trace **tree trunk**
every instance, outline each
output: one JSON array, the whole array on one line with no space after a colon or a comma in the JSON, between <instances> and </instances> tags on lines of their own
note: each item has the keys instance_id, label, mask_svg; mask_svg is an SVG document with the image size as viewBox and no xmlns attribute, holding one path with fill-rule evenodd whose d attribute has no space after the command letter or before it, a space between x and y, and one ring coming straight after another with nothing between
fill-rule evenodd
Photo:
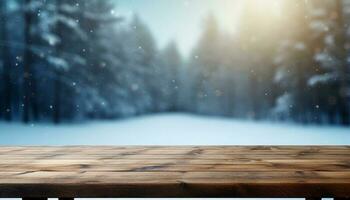
<instances>
[{"instance_id":1,"label":"tree trunk","mask_svg":"<svg viewBox=\"0 0 350 200\"><path fill-rule=\"evenodd\" d=\"M54 85L53 114L53 121L56 125L57 124L61 123L62 119L61 106L62 106L61 101L62 101L61 97L62 89L62 79L61 81L63 74L62 69L56 68L54 70ZM62 25L59 21L57 25L56 23L55 31L57 35L61 40L57 46L56 47L55 52L55 56L59 57L62 56L61 53L64 47L64 45L62 41L63 40L63 36L62 29L63 29ZM58 16L62 10L60 10L61 6L65 3L65 0L56 1L57 13Z\"/></svg>"},{"instance_id":2,"label":"tree trunk","mask_svg":"<svg viewBox=\"0 0 350 200\"><path fill-rule=\"evenodd\" d=\"M37 81L35 76L33 76L32 81L32 88L31 105L33 117L34 122L35 121L39 121L39 108L37 94L38 96L37 89ZM34 72L31 73L34 74Z\"/></svg>"},{"instance_id":3,"label":"tree trunk","mask_svg":"<svg viewBox=\"0 0 350 200\"><path fill-rule=\"evenodd\" d=\"M62 90L61 85L61 73L58 68L57 70L56 68L55 72L54 89L54 107L53 120L55 124L57 124L61 123L61 94Z\"/></svg>"},{"instance_id":4,"label":"tree trunk","mask_svg":"<svg viewBox=\"0 0 350 200\"><path fill-rule=\"evenodd\" d=\"M2 15L0 19L1 19L0 24L0 53L2 54L3 62L3 78L2 76L3 82L3 94L2 107L0 111L5 119L5 120L10 121L12 120L12 92L11 73L11 69L12 65L10 56L11 56L8 50L8 47L6 42L8 41L7 36L7 26L6 1L1 1L0 4L0 15Z\"/></svg>"},{"instance_id":5,"label":"tree trunk","mask_svg":"<svg viewBox=\"0 0 350 200\"><path fill-rule=\"evenodd\" d=\"M255 120L259 120L260 118L260 109L259 104L260 106L259 97L259 93L261 89L260 90L259 83L259 75L257 71L254 70L258 70L254 67L250 72L250 80L249 86L251 101L251 108L248 113L249 117L251 117Z\"/></svg>"},{"instance_id":6,"label":"tree trunk","mask_svg":"<svg viewBox=\"0 0 350 200\"><path fill-rule=\"evenodd\" d=\"M32 66L34 61L33 59L33 55L30 48L33 42L32 38L31 27L33 23L33 15L30 11L26 11L24 17L25 24L23 25L25 26L24 31L24 35L25 45L23 63L24 74L23 79L23 88L24 92L23 99L23 114L22 119L24 123L29 123L30 119L30 113L32 105L32 98L35 94L35 91L33 91L33 71ZM25 2L25 6L27 6L31 4L32 0L26 0Z\"/></svg>"}]
</instances>

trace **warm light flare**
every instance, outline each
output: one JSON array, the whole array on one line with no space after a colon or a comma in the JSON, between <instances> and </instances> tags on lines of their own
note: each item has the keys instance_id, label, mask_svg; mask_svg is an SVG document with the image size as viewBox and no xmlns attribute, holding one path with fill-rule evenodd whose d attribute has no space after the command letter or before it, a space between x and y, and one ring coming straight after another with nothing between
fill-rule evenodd
<instances>
[{"instance_id":1,"label":"warm light flare","mask_svg":"<svg viewBox=\"0 0 350 200\"><path fill-rule=\"evenodd\" d=\"M252 3L248 6L253 6L258 11L256 12L261 12L266 14L269 15L273 14L274 15L279 15L281 12L281 4L282 4L280 0L248 0Z\"/></svg>"}]
</instances>

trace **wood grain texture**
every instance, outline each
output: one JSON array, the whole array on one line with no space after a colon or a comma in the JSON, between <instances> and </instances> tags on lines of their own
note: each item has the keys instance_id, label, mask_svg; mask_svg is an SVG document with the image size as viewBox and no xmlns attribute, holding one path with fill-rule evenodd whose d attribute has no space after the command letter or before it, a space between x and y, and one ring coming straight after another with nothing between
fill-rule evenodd
<instances>
[{"instance_id":1,"label":"wood grain texture","mask_svg":"<svg viewBox=\"0 0 350 200\"><path fill-rule=\"evenodd\" d=\"M81 197L91 198L96 197L106 198L129 197L269 197L306 197L310 199L324 197L334 197L347 200L350 196L350 146L252 146L248 147L234 146L210 146L206 147L194 146L172 146L164 147L160 146L148 147L136 146L117 147L109 146L94 147L86 146L67 147L0 147L0 198L20 198L33 199L50 197L65 200Z\"/></svg>"}]
</instances>

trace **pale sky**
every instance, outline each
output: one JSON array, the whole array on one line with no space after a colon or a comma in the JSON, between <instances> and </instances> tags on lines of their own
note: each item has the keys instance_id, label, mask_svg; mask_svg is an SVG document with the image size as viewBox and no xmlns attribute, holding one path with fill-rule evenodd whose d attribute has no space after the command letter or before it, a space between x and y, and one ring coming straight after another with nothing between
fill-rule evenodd
<instances>
[{"instance_id":1,"label":"pale sky","mask_svg":"<svg viewBox=\"0 0 350 200\"><path fill-rule=\"evenodd\" d=\"M202 29L203 21L210 13L217 17L221 26L230 31L234 31L237 23L237 19L239 15L240 7L237 0L117 0L117 7L116 11L123 15L130 16L137 12L141 18L145 21L152 31L157 41L159 47L162 47L171 40L176 40L181 51L184 55L188 55L198 39Z\"/></svg>"}]
</instances>

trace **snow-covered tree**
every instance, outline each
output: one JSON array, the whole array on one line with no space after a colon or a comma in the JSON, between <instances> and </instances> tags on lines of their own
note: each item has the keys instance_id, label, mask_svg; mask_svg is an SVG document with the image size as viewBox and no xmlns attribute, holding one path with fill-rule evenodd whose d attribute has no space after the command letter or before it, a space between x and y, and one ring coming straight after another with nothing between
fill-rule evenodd
<instances>
[{"instance_id":1,"label":"snow-covered tree","mask_svg":"<svg viewBox=\"0 0 350 200\"><path fill-rule=\"evenodd\" d=\"M114 41L118 41L119 39L116 32L116 28L121 18L114 13L115 7L111 1L100 1L96 0L88 1L81 0L78 2L79 8L79 13L75 13L75 18L79 23L81 31L86 35L86 39L79 42L80 46L75 50L79 58L83 58L82 63L83 67L78 67L72 68L70 74L74 74L70 81L74 86L74 91L77 98L73 105L79 112L82 116L87 115L91 118L109 118L114 117L118 114L114 108L119 99L113 95L117 92L116 76L118 67L117 66L120 61L115 52L117 48Z\"/></svg>"},{"instance_id":2,"label":"snow-covered tree","mask_svg":"<svg viewBox=\"0 0 350 200\"><path fill-rule=\"evenodd\" d=\"M277 105L275 111L281 112L281 108L285 108L284 115L289 115L294 119L301 122L314 122L321 123L326 117L330 123L336 123L339 117L343 125L348 123L349 109L346 94L348 69L346 27L344 11L345 11L341 1L329 1L325 0L308 2L302 1L287 1L286 5L291 15L286 14L287 23L291 28L284 40L280 46L280 50L275 60L278 70L275 77L275 81L281 86L280 91L281 96L277 100ZM283 105L286 101L290 105ZM289 100L285 100L288 96Z\"/></svg>"},{"instance_id":3,"label":"snow-covered tree","mask_svg":"<svg viewBox=\"0 0 350 200\"><path fill-rule=\"evenodd\" d=\"M219 71L223 66L221 54L221 48L223 44L221 38L221 33L217 21L215 17L211 15L207 19L205 23L205 27L201 37L198 44L195 48L191 54L190 61L190 70L192 70L194 80L193 87L192 95L193 103L194 108L199 112L205 114L215 114L217 109L220 104L218 101L220 98L220 92L215 82L215 76L217 76Z\"/></svg>"},{"instance_id":4,"label":"snow-covered tree","mask_svg":"<svg viewBox=\"0 0 350 200\"><path fill-rule=\"evenodd\" d=\"M175 42L171 42L158 54L158 60L156 74L156 81L154 81L158 86L158 96L159 100L156 106L158 111L174 111L178 110L179 103L180 77L180 72L183 68L182 59L176 44Z\"/></svg>"},{"instance_id":5,"label":"snow-covered tree","mask_svg":"<svg viewBox=\"0 0 350 200\"><path fill-rule=\"evenodd\" d=\"M301 0L296 0L294 1L286 1L284 5L289 9L284 9L285 22L290 28L283 36L278 52L275 58L275 62L277 69L274 79L280 89L280 95L277 99L274 111L284 118L291 118L299 122L306 123L310 121L308 115L314 108L317 109L316 104L313 109L310 102L312 98L310 94L311 89L307 86L307 81L310 76L317 68L313 59L314 51L315 49L314 42L310 28L311 19L310 19L308 7L308 2Z\"/></svg>"},{"instance_id":6,"label":"snow-covered tree","mask_svg":"<svg viewBox=\"0 0 350 200\"><path fill-rule=\"evenodd\" d=\"M51 1L34 1L28 0L23 5L25 14L26 24L25 38L29 38L28 39L24 62L34 65L36 61L32 58L34 55L39 57L42 65L47 65L44 76L51 76L52 84L51 90L53 90L51 103L46 99L46 103L49 102L46 106L52 114L53 120L56 123L61 122L62 118L71 118L82 112L86 111L87 101L93 101L92 98L84 98L92 94L98 96L98 94L92 91L100 89L94 84L98 83L97 79L102 77L94 73L98 67L97 61L105 51L101 52L98 51L100 46L96 40L97 37L102 38L102 35L97 35L101 29L105 29L102 25L116 21L116 17L112 16L110 10L112 6L109 1L73 1L69 0ZM28 86L25 97L33 93L33 79L23 82ZM28 66L25 74L30 74L32 78L31 70ZM28 108L24 112L25 116L28 115ZM66 98L62 94L70 95L70 98ZM24 104L25 109L30 101ZM96 49L96 53L92 51Z\"/></svg>"},{"instance_id":7,"label":"snow-covered tree","mask_svg":"<svg viewBox=\"0 0 350 200\"><path fill-rule=\"evenodd\" d=\"M314 18L316 19L313 24L314 34L322 41L318 51L316 53L314 58L321 68L317 73L310 77L308 81L309 86L320 90L323 92L319 92L318 98L320 102L320 109L328 114L328 117L331 123L335 123L339 117L340 118L340 122L345 125L349 125L350 123L349 113L350 111L348 99L349 81L348 46L349 44L347 36L349 27L345 20L346 18L346 10L349 10L349 5L344 5L342 0L338 0L334 1L323 1L323 5L319 2L314 4Z\"/></svg>"},{"instance_id":8,"label":"snow-covered tree","mask_svg":"<svg viewBox=\"0 0 350 200\"><path fill-rule=\"evenodd\" d=\"M132 20L129 27L130 40L128 44L130 48L130 68L136 71L132 76L136 76L130 80L133 82L131 86L132 91L131 95L133 96L135 105L138 111L142 113L147 112L154 110L158 100L157 87L153 82L157 80L156 73L156 62L157 50L155 41L149 29L141 20L136 14Z\"/></svg>"},{"instance_id":9,"label":"snow-covered tree","mask_svg":"<svg viewBox=\"0 0 350 200\"><path fill-rule=\"evenodd\" d=\"M280 39L284 24L281 20L285 12L273 12L270 10L266 10L267 7L262 7L256 6L257 0L248 0L243 3L243 9L239 29L240 27L239 33L240 47L245 57L244 65L248 71L249 79L249 85L247 89L250 97L249 102L250 104L248 112L248 117L258 119L268 117L268 111L273 105L275 96L273 84L273 79L275 71L275 68L272 61L277 49ZM272 7L277 5L273 5L279 1L268 1L267 4ZM281 5L284 2L280 2Z\"/></svg>"}]
</instances>

